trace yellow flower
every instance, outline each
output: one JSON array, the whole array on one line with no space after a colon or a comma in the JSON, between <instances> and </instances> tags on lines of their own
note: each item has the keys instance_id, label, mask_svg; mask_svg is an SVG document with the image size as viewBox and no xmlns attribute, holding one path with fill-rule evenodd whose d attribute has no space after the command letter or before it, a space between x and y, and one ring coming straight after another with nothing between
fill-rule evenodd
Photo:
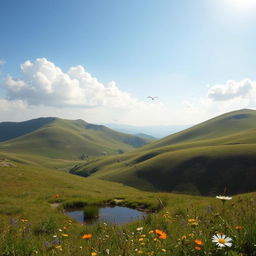
<instances>
[{"instance_id":1,"label":"yellow flower","mask_svg":"<svg viewBox=\"0 0 256 256\"><path fill-rule=\"evenodd\" d=\"M151 234L154 233L154 232L155 231L151 230L147 233Z\"/></svg>"},{"instance_id":2,"label":"yellow flower","mask_svg":"<svg viewBox=\"0 0 256 256\"><path fill-rule=\"evenodd\" d=\"M63 250L61 245L57 245L56 247L55 245L55 248L60 250L61 252Z\"/></svg>"},{"instance_id":3,"label":"yellow flower","mask_svg":"<svg viewBox=\"0 0 256 256\"><path fill-rule=\"evenodd\" d=\"M61 234L63 237L68 237L69 235L65 233Z\"/></svg>"},{"instance_id":4,"label":"yellow flower","mask_svg":"<svg viewBox=\"0 0 256 256\"><path fill-rule=\"evenodd\" d=\"M144 251L140 250L139 249L138 254L142 254L143 252Z\"/></svg>"},{"instance_id":5,"label":"yellow flower","mask_svg":"<svg viewBox=\"0 0 256 256\"><path fill-rule=\"evenodd\" d=\"M141 237L145 238L147 236L144 234L142 234Z\"/></svg>"},{"instance_id":6,"label":"yellow flower","mask_svg":"<svg viewBox=\"0 0 256 256\"><path fill-rule=\"evenodd\" d=\"M139 238L139 241L143 241L143 238Z\"/></svg>"},{"instance_id":7,"label":"yellow flower","mask_svg":"<svg viewBox=\"0 0 256 256\"><path fill-rule=\"evenodd\" d=\"M166 249L161 249L162 252L166 252Z\"/></svg>"},{"instance_id":8,"label":"yellow flower","mask_svg":"<svg viewBox=\"0 0 256 256\"><path fill-rule=\"evenodd\" d=\"M92 252L91 255L92 256L97 256L97 253L96 252Z\"/></svg>"}]
</instances>

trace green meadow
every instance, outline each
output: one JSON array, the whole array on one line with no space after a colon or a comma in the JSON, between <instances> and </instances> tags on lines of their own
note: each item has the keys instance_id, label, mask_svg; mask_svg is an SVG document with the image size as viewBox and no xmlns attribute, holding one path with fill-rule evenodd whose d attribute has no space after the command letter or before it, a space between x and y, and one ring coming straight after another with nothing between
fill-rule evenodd
<instances>
[{"instance_id":1,"label":"green meadow","mask_svg":"<svg viewBox=\"0 0 256 256\"><path fill-rule=\"evenodd\" d=\"M121 184L90 178L83 178L55 170L26 165L11 161L2 160L0 178L0 214L1 218L0 255L126 255L255 255L256 237L256 193L238 195L223 204L221 200L211 197L204 197L167 193L158 193L144 192ZM143 208L151 213L142 220L121 226L104 224L90 225L82 225L64 215L64 208L94 204L102 205L108 202L114 202L114 198L124 198L122 205L135 208ZM224 234L232 239L232 246L221 248L210 239L217 234ZM89 234L90 238L82 238Z\"/></svg>"},{"instance_id":2,"label":"green meadow","mask_svg":"<svg viewBox=\"0 0 256 256\"><path fill-rule=\"evenodd\" d=\"M255 171L256 152L254 127L256 118L254 111L242 110L221 116L199 125L136 149L138 140L118 134L107 129L108 136L104 127L90 126L88 134L85 122L77 121L58 120L36 124L29 130L30 125L20 126L22 134L7 134L8 129L4 127L1 138L5 137L0 144L0 256L60 255L69 256L99 256L103 255L124 256L155 256L174 255L178 256L203 255L256 256L256 210ZM100 223L93 225L79 223L66 215L64 210L88 206L105 206L116 205L147 211L147 216L140 220L123 225ZM88 157L80 159L85 148L80 148L82 137L90 136L91 142L97 150L87 151ZM221 199L215 197L221 194L232 196ZM108 155L100 155L105 148L109 148ZM96 148L101 138L103 147ZM128 153L117 152L121 148ZM119 135L122 141L115 141ZM232 127L229 132L223 130ZM73 141L73 135L78 139Z\"/></svg>"}]
</instances>

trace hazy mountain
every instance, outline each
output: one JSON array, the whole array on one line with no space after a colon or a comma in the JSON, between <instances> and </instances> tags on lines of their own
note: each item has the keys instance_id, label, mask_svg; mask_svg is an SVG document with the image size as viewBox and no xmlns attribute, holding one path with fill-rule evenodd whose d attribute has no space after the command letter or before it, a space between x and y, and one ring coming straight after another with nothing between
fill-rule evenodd
<instances>
[{"instance_id":1,"label":"hazy mountain","mask_svg":"<svg viewBox=\"0 0 256 256\"><path fill-rule=\"evenodd\" d=\"M160 126L134 126L122 124L118 124L111 123L107 124L104 124L108 127L121 132L132 134L136 134L143 133L151 136L155 138L162 138L169 135L183 130L191 126L189 125L180 125Z\"/></svg>"}]
</instances>

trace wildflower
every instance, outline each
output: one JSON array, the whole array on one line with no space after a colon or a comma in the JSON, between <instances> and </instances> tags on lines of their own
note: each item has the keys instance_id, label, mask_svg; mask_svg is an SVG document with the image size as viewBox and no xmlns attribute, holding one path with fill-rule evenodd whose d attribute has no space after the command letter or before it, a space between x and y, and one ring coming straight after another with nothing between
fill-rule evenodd
<instances>
[{"instance_id":1,"label":"wildflower","mask_svg":"<svg viewBox=\"0 0 256 256\"><path fill-rule=\"evenodd\" d=\"M154 232L155 231L151 230L147 233L151 234L154 233Z\"/></svg>"},{"instance_id":2,"label":"wildflower","mask_svg":"<svg viewBox=\"0 0 256 256\"><path fill-rule=\"evenodd\" d=\"M144 234L142 234L141 237L145 238L147 236Z\"/></svg>"},{"instance_id":3,"label":"wildflower","mask_svg":"<svg viewBox=\"0 0 256 256\"><path fill-rule=\"evenodd\" d=\"M65 233L61 234L63 237L68 237L69 235Z\"/></svg>"},{"instance_id":4,"label":"wildflower","mask_svg":"<svg viewBox=\"0 0 256 256\"><path fill-rule=\"evenodd\" d=\"M138 254L143 254L143 252L144 251L140 250L139 249Z\"/></svg>"},{"instance_id":5,"label":"wildflower","mask_svg":"<svg viewBox=\"0 0 256 256\"><path fill-rule=\"evenodd\" d=\"M62 229L58 229L60 233L61 232L64 231Z\"/></svg>"},{"instance_id":6,"label":"wildflower","mask_svg":"<svg viewBox=\"0 0 256 256\"><path fill-rule=\"evenodd\" d=\"M181 237L181 240L185 240L187 237L188 236L184 235Z\"/></svg>"},{"instance_id":7,"label":"wildflower","mask_svg":"<svg viewBox=\"0 0 256 256\"><path fill-rule=\"evenodd\" d=\"M28 220L26 219L21 219L21 222L28 222Z\"/></svg>"},{"instance_id":8,"label":"wildflower","mask_svg":"<svg viewBox=\"0 0 256 256\"><path fill-rule=\"evenodd\" d=\"M139 241L143 241L143 238L139 238Z\"/></svg>"},{"instance_id":9,"label":"wildflower","mask_svg":"<svg viewBox=\"0 0 256 256\"><path fill-rule=\"evenodd\" d=\"M61 245L57 245L56 247L55 245L55 248L60 250L61 252L62 250L62 246Z\"/></svg>"},{"instance_id":10,"label":"wildflower","mask_svg":"<svg viewBox=\"0 0 256 256\"><path fill-rule=\"evenodd\" d=\"M96 252L92 252L91 255L92 256L97 256L97 253Z\"/></svg>"},{"instance_id":11,"label":"wildflower","mask_svg":"<svg viewBox=\"0 0 256 256\"><path fill-rule=\"evenodd\" d=\"M65 226L64 225L63 230L67 230L68 228L69 227Z\"/></svg>"},{"instance_id":12,"label":"wildflower","mask_svg":"<svg viewBox=\"0 0 256 256\"><path fill-rule=\"evenodd\" d=\"M216 198L222 200L223 202L229 200L233 199L231 198L233 197L223 196L216 196Z\"/></svg>"},{"instance_id":13,"label":"wildflower","mask_svg":"<svg viewBox=\"0 0 256 256\"><path fill-rule=\"evenodd\" d=\"M110 254L110 250L108 249L105 250L108 255Z\"/></svg>"},{"instance_id":14,"label":"wildflower","mask_svg":"<svg viewBox=\"0 0 256 256\"><path fill-rule=\"evenodd\" d=\"M166 249L161 249L161 251L165 253L166 251Z\"/></svg>"},{"instance_id":15,"label":"wildflower","mask_svg":"<svg viewBox=\"0 0 256 256\"><path fill-rule=\"evenodd\" d=\"M194 240L195 244L200 245L200 246L204 244L203 241L199 240L195 239L197 240Z\"/></svg>"},{"instance_id":16,"label":"wildflower","mask_svg":"<svg viewBox=\"0 0 256 256\"><path fill-rule=\"evenodd\" d=\"M91 238L92 236L92 234L85 234L82 236L83 237L81 238L86 240Z\"/></svg>"},{"instance_id":17,"label":"wildflower","mask_svg":"<svg viewBox=\"0 0 256 256\"><path fill-rule=\"evenodd\" d=\"M200 249L201 251L201 247L197 246L195 246L195 250L199 251Z\"/></svg>"},{"instance_id":18,"label":"wildflower","mask_svg":"<svg viewBox=\"0 0 256 256\"><path fill-rule=\"evenodd\" d=\"M138 231L142 231L143 229L143 227L139 227L135 229Z\"/></svg>"},{"instance_id":19,"label":"wildflower","mask_svg":"<svg viewBox=\"0 0 256 256\"><path fill-rule=\"evenodd\" d=\"M159 239L166 239L167 237L166 233L165 233L162 231L158 229L156 229L155 232L157 235Z\"/></svg>"},{"instance_id":20,"label":"wildflower","mask_svg":"<svg viewBox=\"0 0 256 256\"><path fill-rule=\"evenodd\" d=\"M232 245L233 244L229 241L232 241L232 239L228 237L227 237L223 234L216 234L218 235L214 235L212 238L212 242L216 243L219 247L231 247Z\"/></svg>"},{"instance_id":21,"label":"wildflower","mask_svg":"<svg viewBox=\"0 0 256 256\"><path fill-rule=\"evenodd\" d=\"M197 226L198 225L198 221L196 219L190 218L192 219L188 219L188 223L192 226Z\"/></svg>"},{"instance_id":22,"label":"wildflower","mask_svg":"<svg viewBox=\"0 0 256 256\"><path fill-rule=\"evenodd\" d=\"M60 195L59 194L55 194L54 197L55 199L56 197L56 199L60 197Z\"/></svg>"},{"instance_id":23,"label":"wildflower","mask_svg":"<svg viewBox=\"0 0 256 256\"><path fill-rule=\"evenodd\" d=\"M237 230L241 230L242 228L242 226L236 226L235 229Z\"/></svg>"}]
</instances>

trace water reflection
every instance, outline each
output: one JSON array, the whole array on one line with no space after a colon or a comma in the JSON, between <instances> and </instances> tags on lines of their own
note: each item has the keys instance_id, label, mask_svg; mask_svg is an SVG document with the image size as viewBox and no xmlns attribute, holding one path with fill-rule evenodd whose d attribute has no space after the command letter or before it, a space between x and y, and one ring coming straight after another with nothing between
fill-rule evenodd
<instances>
[{"instance_id":1,"label":"water reflection","mask_svg":"<svg viewBox=\"0 0 256 256\"><path fill-rule=\"evenodd\" d=\"M80 222L80 223L93 224L100 222L105 222L111 224L124 224L143 218L143 216L146 216L146 213L136 210L125 207L116 206L114 207L106 207L98 208L98 217L96 218L87 218L86 214L83 210L83 209L79 210L67 211L66 214L72 218Z\"/></svg>"}]
</instances>

